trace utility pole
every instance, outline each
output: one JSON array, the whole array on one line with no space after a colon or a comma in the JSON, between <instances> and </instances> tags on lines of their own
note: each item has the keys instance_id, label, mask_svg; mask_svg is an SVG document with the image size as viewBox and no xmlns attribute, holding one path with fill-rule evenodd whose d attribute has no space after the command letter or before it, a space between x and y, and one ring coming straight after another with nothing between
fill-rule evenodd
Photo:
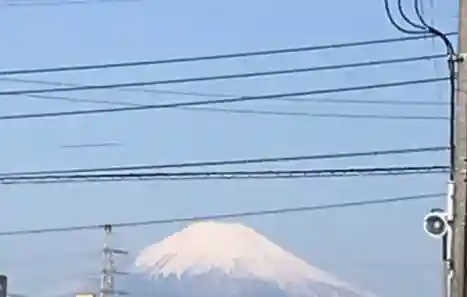
<instances>
[{"instance_id":1,"label":"utility pole","mask_svg":"<svg viewBox=\"0 0 467 297\"><path fill-rule=\"evenodd\" d=\"M112 230L112 225L109 224L104 226L105 235L105 239L104 246L102 251L104 258L104 263L103 267L101 271L101 280L100 297L112 297L118 295L127 295L126 292L115 289L115 275L124 275L127 273L117 271L115 267L114 255L127 255L129 252L119 249L112 248L111 242Z\"/></svg>"},{"instance_id":2,"label":"utility pole","mask_svg":"<svg viewBox=\"0 0 467 297\"><path fill-rule=\"evenodd\" d=\"M455 168L453 214L453 219L451 223L452 231L452 270L451 297L467 297L466 283L467 253L466 237L467 233L466 223L467 205L467 183L466 179L467 161L467 63L465 54L467 53L467 0L459 0L459 22L458 53L456 58L457 88L455 122Z\"/></svg>"}]
</instances>

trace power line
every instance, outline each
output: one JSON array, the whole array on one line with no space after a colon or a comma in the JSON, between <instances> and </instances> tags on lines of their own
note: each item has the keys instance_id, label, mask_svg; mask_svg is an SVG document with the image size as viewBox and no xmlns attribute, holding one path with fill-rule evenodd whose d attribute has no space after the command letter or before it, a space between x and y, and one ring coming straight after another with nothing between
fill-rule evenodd
<instances>
[{"instance_id":1,"label":"power line","mask_svg":"<svg viewBox=\"0 0 467 297\"><path fill-rule=\"evenodd\" d=\"M259 72L251 72L232 74L196 77L180 78L155 81L141 81L124 83L106 84L91 85L70 87L60 87L54 88L6 91L0 92L0 95L17 95L34 94L77 91L90 90L96 90L144 86L153 85L179 84L184 83L237 79L269 76L304 73L323 71L336 70L348 68L354 68L403 63L428 60L444 57L446 55L432 55L430 56L421 56L406 58L402 58L361 62L355 63L341 64L320 66L301 68L281 69Z\"/></svg>"},{"instance_id":2,"label":"power line","mask_svg":"<svg viewBox=\"0 0 467 297\"><path fill-rule=\"evenodd\" d=\"M108 167L86 168L71 169L51 170L12 172L8 172L0 173L0 178L5 177L32 175L68 174L105 172L128 171L137 171L144 170L184 168L206 167L236 165L259 164L264 164L288 162L323 160L362 157L367 157L391 155L412 154L417 153L447 151L448 147L438 146L432 147L426 147L407 149L377 150L361 152L345 153L315 154L317 155L293 156L279 157L226 160L207 161L197 162L190 162L166 164L152 165L142 165L120 166Z\"/></svg>"},{"instance_id":3,"label":"power line","mask_svg":"<svg viewBox=\"0 0 467 297\"><path fill-rule=\"evenodd\" d=\"M268 116L278 116L318 118L336 118L359 119L399 120L448 120L449 118L445 116L421 115L408 115L368 114L331 113L321 113L301 111L282 111L247 108L227 108L205 107L179 107L178 110L205 112L214 112L232 114L261 115ZM130 107L141 106L145 106L145 104L123 101L83 99L59 96L37 95L24 95L32 98L62 101L74 103L84 103L101 104L115 106L126 106ZM416 101L408 102L402 101L396 102L395 101L380 102L385 105L416 105L439 106L447 105L447 102L428 102ZM380 103L379 101L365 100L338 100L331 102L334 100L329 98L330 102L323 98L319 98L313 102L333 103L341 102L362 104L366 102L376 104ZM293 102L294 99L298 99L297 101L303 101L308 99L306 98L299 99L297 98L278 98L277 101L289 101ZM402 103L400 104L391 104L393 103Z\"/></svg>"},{"instance_id":4,"label":"power line","mask_svg":"<svg viewBox=\"0 0 467 297\"><path fill-rule=\"evenodd\" d=\"M60 183L87 182L109 182L132 181L167 180L193 181L198 180L230 180L239 179L243 180L250 179L281 179L316 178L346 177L365 176L394 176L403 175L438 174L448 172L449 166L435 165L430 166L409 166L387 167L350 168L328 169L284 170L256 170L218 171L196 172L159 172L139 173L131 172L127 173L81 174L26 175L16 176L8 176L0 177L0 184L37 184Z\"/></svg>"},{"instance_id":5,"label":"power line","mask_svg":"<svg viewBox=\"0 0 467 297\"><path fill-rule=\"evenodd\" d=\"M321 45L317 45L298 47L266 50L232 53L211 55L207 56L187 57L174 58L158 60L137 61L127 62L84 65L74 66L67 66L47 68L26 69L8 70L0 71L0 75L10 75L31 74L56 72L77 71L129 67L147 66L154 65L196 62L202 61L221 60L260 56L268 56L273 55L326 50L344 48L382 44L415 40L422 40L426 38L431 38L434 36L428 34L423 36L416 36L391 38L341 43ZM457 35L457 32L450 32L449 36Z\"/></svg>"},{"instance_id":6,"label":"power line","mask_svg":"<svg viewBox=\"0 0 467 297\"><path fill-rule=\"evenodd\" d=\"M258 216L275 215L291 213L322 211L355 207L361 207L375 205L382 205L386 204L424 200L438 198L445 196L445 193L430 193L425 194L369 200L363 200L346 202L329 204L274 209L243 212L238 212L210 215L186 217L180 217L158 220L137 221L127 222L120 222L111 224L113 228L145 227L144 226L191 222L209 220L216 220L236 218L241 218ZM0 236L15 236L39 234L54 233L64 233L82 231L96 230L103 229L107 224L91 224L89 225L80 225L52 228L32 229L9 231L0 232Z\"/></svg>"},{"instance_id":7,"label":"power line","mask_svg":"<svg viewBox=\"0 0 467 297\"><path fill-rule=\"evenodd\" d=\"M341 173L304 174L296 175L275 173L275 175L237 175L233 176L229 175L204 176L188 177L168 177L133 175L129 176L107 177L100 176L96 177L85 176L66 178L61 177L57 179L29 180L20 180L12 181L6 180L0 183L4 185L35 185L58 184L100 183L98 184L107 183L140 182L170 181L187 182L198 182L215 180L220 181L234 180L238 181L243 180L286 180L309 179L334 178L368 177L413 176L441 174L449 173L448 169L441 168L436 170L430 169L423 170L405 171L373 172L363 173L347 172Z\"/></svg>"},{"instance_id":8,"label":"power line","mask_svg":"<svg viewBox=\"0 0 467 297\"><path fill-rule=\"evenodd\" d=\"M330 113L293 112L256 109L252 109L201 107L180 107L179 110L227 113L232 114L245 114L275 116L289 116L300 117L323 118L373 119L398 120L446 120L448 117L438 116L423 116L372 114L352 114ZM402 101L386 100L339 99L331 98L316 98L299 97L295 98L282 98L270 99L283 102L304 103L308 102L315 103L343 104L341 103L354 104L392 105L415 106L447 106L448 102L406 100ZM88 99L63 96L39 95L23 95L34 99L63 101L74 103L85 103L100 104L118 106L143 106L144 104L118 100ZM117 89L120 91L127 91L162 94L174 94L186 96L209 97L241 97L237 95L199 92L188 92L172 90L144 89L133 89ZM85 86L80 84L73 84L61 82L10 78L0 78L0 81L40 84L62 86Z\"/></svg>"},{"instance_id":9,"label":"power line","mask_svg":"<svg viewBox=\"0 0 467 297\"><path fill-rule=\"evenodd\" d=\"M178 110L210 112L218 112L232 114L245 114L258 115L281 116L307 117L316 118L338 118L361 119L401 120L447 120L449 117L441 116L409 115L366 114L329 113L317 113L301 111L281 111L245 108L227 108L205 107L179 107ZM384 101L341 99L315 98L304 98L280 98L275 100L280 101L296 102L303 101L318 103L342 103L365 104L402 105L406 106L409 105L443 106L448 104L447 102L413 101L392 101L388 100ZM144 106L144 104L123 101L87 99L76 98L60 96L38 95L24 95L31 98L44 100L54 100L75 103L85 103L100 104L116 106ZM222 97L228 97L225 95Z\"/></svg>"},{"instance_id":10,"label":"power line","mask_svg":"<svg viewBox=\"0 0 467 297\"><path fill-rule=\"evenodd\" d=\"M9 115L0 116L0 120L10 120L23 119L42 118L68 116L98 114L132 111L137 111L155 109L162 109L186 107L221 104L243 102L261 100L268 100L280 98L295 97L313 95L317 95L348 92L386 88L400 87L404 86L426 84L434 83L444 81L448 79L447 77L435 77L423 79L399 81L387 83L364 85L327 89L317 89L305 91L288 93L281 93L253 96L246 96L234 98L182 102L153 104L149 105L102 109L79 110L58 112L37 113ZM0 92L0 95L22 95L24 91L8 91L6 92ZM25 93L30 94L36 91L30 90Z\"/></svg>"},{"instance_id":11,"label":"power line","mask_svg":"<svg viewBox=\"0 0 467 297\"><path fill-rule=\"evenodd\" d=\"M336 118L359 119L401 120L447 120L447 117L439 116L431 116L415 115L417 116L403 115L369 114L323 113L284 111L265 110L248 108L249 109L229 108L201 107L179 107L180 110L210 112L218 112L232 114L245 114L254 115L277 116L309 117L314 118ZM285 102L292 102L333 103L365 104L386 105L401 105L406 106L410 105L419 106L447 106L448 102L426 101L416 101L373 100L351 99L317 98L298 97L296 98L278 98L270 100ZM87 99L64 96L38 95L23 95L31 98L45 100L54 100L75 103L84 103L101 104L117 106L143 106L143 104L117 100ZM232 97L239 97L238 95L200 92L188 92L172 90L144 89L117 89L120 91L127 91L162 94L173 94L186 96L209 97ZM36 80L15 78L0 78L0 81L41 84L60 86L86 86L81 84L75 84L53 81Z\"/></svg>"},{"instance_id":12,"label":"power line","mask_svg":"<svg viewBox=\"0 0 467 297\"><path fill-rule=\"evenodd\" d=\"M446 106L450 103L439 101L413 100L405 100L401 101L393 100L378 100L356 99L345 99L321 97L299 97L295 98L282 98L274 99L272 100L305 103L320 103L339 104L343 103L356 104L395 105L434 106ZM244 95L236 94L218 93L208 92L186 91L159 89L133 88L128 89L117 89L117 91L124 92L131 92L155 94L171 94L175 95L199 97L218 98L240 97ZM27 97L41 99L64 101L76 103L90 103L116 105L137 106L142 105L137 103L127 101L113 100L89 99L60 96L46 95L22 95ZM32 79L15 78L7 77L0 77L0 81L19 83L38 84L56 86L67 86L71 87L78 86L85 86L84 84L70 83L56 81Z\"/></svg>"},{"instance_id":13,"label":"power line","mask_svg":"<svg viewBox=\"0 0 467 297\"><path fill-rule=\"evenodd\" d=\"M301 111L286 111L268 110L248 108L228 108L206 107L181 107L177 110L205 112L214 112L232 114L257 115L272 116L302 117L315 118L332 118L355 119L368 119L391 120L448 120L449 118L445 116L419 115L402 115L372 114L360 114L338 113L321 113ZM30 97L44 99L64 101L75 103L89 103L102 104L116 106L144 106L144 104L132 103L120 101L103 100L83 99L55 96L29 95L25 95ZM434 106L447 105L444 102L429 102L426 105ZM423 102L416 102L421 104L412 104L400 104L401 105L425 105ZM279 101L287 101L287 99L297 99L295 98L283 98ZM354 101L351 103L364 103L360 101ZM378 103L378 101L368 101L372 103ZM326 100L322 98L322 102L326 102ZM398 104L389 104L393 106ZM400 103L404 103L406 102L400 101Z\"/></svg>"},{"instance_id":14,"label":"power line","mask_svg":"<svg viewBox=\"0 0 467 297\"><path fill-rule=\"evenodd\" d=\"M379 100L357 99L347 99L318 97L302 97L300 98L280 98L274 100L285 102L283 101L294 103L307 103L350 104L390 105L417 106L448 106L449 102L438 101L416 100L406 100L402 101L392 100ZM126 101L118 100L88 99L64 96L42 95L23 95L30 98L38 99L62 101L74 103L84 103L99 104L121 106L142 106L143 104ZM242 95L191 92L186 92L173 90L145 89L132 89L131 90L127 89L119 89L119 91L125 90L128 91L164 94L168 93L177 95L201 97L222 97L240 97ZM194 110L208 110L204 108L181 108L179 109ZM232 111L236 109L228 109ZM1 82L4 79L0 79Z\"/></svg>"},{"instance_id":15,"label":"power line","mask_svg":"<svg viewBox=\"0 0 467 297\"><path fill-rule=\"evenodd\" d=\"M250 109L228 108L213 108L208 107L204 108L183 108L183 110L193 111L224 112L222 113L237 114L264 115L275 116L286 116L316 118L330 118L353 119L367 119L390 120L449 120L449 117L445 116L417 115L398 115L376 114L357 114L335 113L319 113L305 112L283 111L274 111Z\"/></svg>"}]
</instances>

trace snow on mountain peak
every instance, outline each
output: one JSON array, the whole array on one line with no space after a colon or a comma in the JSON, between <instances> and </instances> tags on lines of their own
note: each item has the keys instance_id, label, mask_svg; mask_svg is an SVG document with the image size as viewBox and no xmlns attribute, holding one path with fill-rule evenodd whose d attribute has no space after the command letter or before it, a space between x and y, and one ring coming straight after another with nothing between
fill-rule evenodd
<instances>
[{"instance_id":1,"label":"snow on mountain peak","mask_svg":"<svg viewBox=\"0 0 467 297\"><path fill-rule=\"evenodd\" d=\"M251 279L252 278L264 281L277 283L280 288L305 284L309 281L321 283L360 293L349 284L339 281L334 277L310 265L279 247L251 228L238 223L204 222L197 222L168 237L162 241L148 247L142 251L136 260L135 265L153 277L166 277L173 274L179 278L183 275L198 275L216 270L235 278Z\"/></svg>"}]
</instances>

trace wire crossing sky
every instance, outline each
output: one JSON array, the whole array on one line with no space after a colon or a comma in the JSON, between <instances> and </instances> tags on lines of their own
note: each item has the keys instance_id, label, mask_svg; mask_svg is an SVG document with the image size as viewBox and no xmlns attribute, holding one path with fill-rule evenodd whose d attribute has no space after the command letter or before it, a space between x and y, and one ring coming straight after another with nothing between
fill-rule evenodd
<instances>
[{"instance_id":1,"label":"wire crossing sky","mask_svg":"<svg viewBox=\"0 0 467 297\"><path fill-rule=\"evenodd\" d=\"M190 217L182 217L159 220L111 223L112 227L116 228L135 227L141 227L151 225L170 224L184 222L193 222L207 220L214 220L236 218L255 216L276 215L289 213L302 212L327 211L334 209L354 207L362 207L381 204L387 204L429 199L438 198L444 196L444 193L431 193L409 196L395 197L369 200L365 200L350 202L345 202L333 204L295 207L278 209L264 210L244 212L219 214ZM107 224L103 224L76 226L72 226L52 228L36 229L25 230L7 231L0 232L0 236L12 236L29 235L49 233L70 232L82 231L99 229L103 229Z\"/></svg>"}]
</instances>

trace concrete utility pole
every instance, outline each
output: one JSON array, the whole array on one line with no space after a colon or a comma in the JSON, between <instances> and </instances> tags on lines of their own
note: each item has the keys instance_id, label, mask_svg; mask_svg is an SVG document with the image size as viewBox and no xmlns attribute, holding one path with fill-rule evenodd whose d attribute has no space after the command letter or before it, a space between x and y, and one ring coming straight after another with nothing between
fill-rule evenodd
<instances>
[{"instance_id":1,"label":"concrete utility pole","mask_svg":"<svg viewBox=\"0 0 467 297\"><path fill-rule=\"evenodd\" d=\"M452 270L451 297L467 297L466 282L467 257L466 256L467 251L466 238L467 230L466 225L467 203L467 180L466 182L467 156L467 61L465 61L465 55L467 52L467 0L459 0L460 4L459 11L459 27L458 54L456 66L457 70L457 92L456 103L455 126L455 142L456 146L455 153L455 168L453 218L451 223L452 229Z\"/></svg>"},{"instance_id":2,"label":"concrete utility pole","mask_svg":"<svg viewBox=\"0 0 467 297\"><path fill-rule=\"evenodd\" d=\"M129 252L119 249L115 249L111 247L112 225L105 225L104 228L106 238L102 252L104 256L104 264L101 273L101 287L99 297L112 297L116 295L127 295L127 293L119 290L115 290L114 283L115 285L114 276L117 275L124 275L127 273L116 271L114 264L114 255L127 255Z\"/></svg>"}]
</instances>

